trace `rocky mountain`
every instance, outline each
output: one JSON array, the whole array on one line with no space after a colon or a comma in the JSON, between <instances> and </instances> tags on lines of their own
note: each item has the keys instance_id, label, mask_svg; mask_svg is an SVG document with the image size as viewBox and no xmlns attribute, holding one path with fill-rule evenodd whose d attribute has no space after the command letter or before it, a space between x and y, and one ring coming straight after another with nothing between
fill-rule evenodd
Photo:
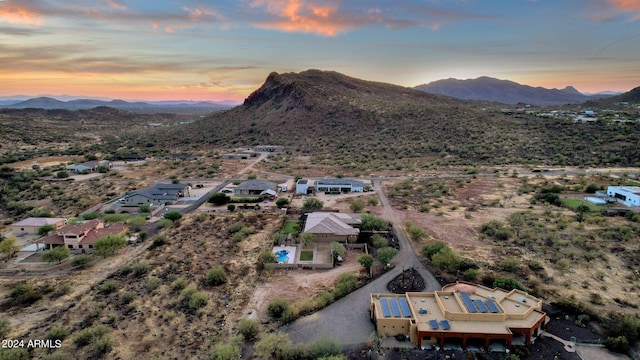
<instances>
[{"instance_id":1,"label":"rocky mountain","mask_svg":"<svg viewBox=\"0 0 640 360\"><path fill-rule=\"evenodd\" d=\"M37 97L18 102L14 101L7 104L0 103L0 107L15 109L25 109L32 108L52 110L53 109L76 110L85 110L105 106L127 111L148 113L153 112L183 112L186 110L193 111L197 113L203 113L222 110L232 107L228 102L223 102L219 103L206 101L207 102L182 101L138 102L130 102L122 100L112 100L108 101L93 99L78 99L63 101L50 97Z\"/></svg>"},{"instance_id":2,"label":"rocky mountain","mask_svg":"<svg viewBox=\"0 0 640 360\"><path fill-rule=\"evenodd\" d=\"M158 137L152 142L174 147L189 147L198 142L210 146L236 147L263 144L283 145L313 156L313 161L338 164L345 169L402 168L413 166L426 166L435 162L443 164L500 164L523 163L564 164L601 164L613 160L620 163L640 165L640 149L633 146L607 146L621 129L593 124L578 127L569 122L531 117L526 115L508 116L499 111L500 105L492 107L482 103L426 93L414 89L357 79L334 72L309 70L299 73L270 74L262 86L247 97L243 104L235 108L200 119L180 129L162 129L150 136ZM625 136L640 142L640 127L630 130Z\"/></svg>"},{"instance_id":3,"label":"rocky mountain","mask_svg":"<svg viewBox=\"0 0 640 360\"><path fill-rule=\"evenodd\" d=\"M489 77L478 77L480 78L463 80L455 79L448 79L435 81L428 84L419 85L414 88L429 93L451 96L456 98L474 100L482 100L507 104L515 104L522 103L540 106L572 104L579 104L594 98L606 97L606 95L597 95L589 96L581 93L571 86L568 86L563 89L549 89L541 87L534 87L526 85L522 85L512 81L496 79Z\"/></svg>"},{"instance_id":4,"label":"rocky mountain","mask_svg":"<svg viewBox=\"0 0 640 360\"><path fill-rule=\"evenodd\" d=\"M585 103L585 106L592 107L604 107L619 106L624 103L631 104L640 104L640 87L637 87L625 93L601 99L589 101Z\"/></svg>"}]
</instances>

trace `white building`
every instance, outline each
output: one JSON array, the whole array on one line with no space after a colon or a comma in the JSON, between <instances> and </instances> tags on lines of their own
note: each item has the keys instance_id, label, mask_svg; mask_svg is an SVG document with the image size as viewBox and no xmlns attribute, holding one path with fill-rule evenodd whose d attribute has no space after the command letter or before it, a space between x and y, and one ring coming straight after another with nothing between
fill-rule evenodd
<instances>
[{"instance_id":1,"label":"white building","mask_svg":"<svg viewBox=\"0 0 640 360\"><path fill-rule=\"evenodd\" d=\"M299 179L296 184L296 193L299 194L307 194L308 192L309 184L309 180L305 179Z\"/></svg>"},{"instance_id":2,"label":"white building","mask_svg":"<svg viewBox=\"0 0 640 360\"><path fill-rule=\"evenodd\" d=\"M609 186L607 189L607 195L610 197L616 198L617 201L627 206L632 207L636 207L640 206L640 186Z\"/></svg>"},{"instance_id":3,"label":"white building","mask_svg":"<svg viewBox=\"0 0 640 360\"><path fill-rule=\"evenodd\" d=\"M333 192L337 193L360 192L364 192L364 183L360 181L349 179L334 179L323 179L316 181L315 186L316 190L320 192Z\"/></svg>"}]
</instances>

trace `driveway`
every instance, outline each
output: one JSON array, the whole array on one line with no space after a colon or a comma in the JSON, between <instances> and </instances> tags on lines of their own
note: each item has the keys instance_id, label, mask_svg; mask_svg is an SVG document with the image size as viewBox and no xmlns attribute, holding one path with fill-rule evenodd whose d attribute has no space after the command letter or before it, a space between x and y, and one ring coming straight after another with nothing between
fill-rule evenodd
<instances>
[{"instance_id":1,"label":"driveway","mask_svg":"<svg viewBox=\"0 0 640 360\"><path fill-rule=\"evenodd\" d=\"M371 340L375 330L374 324L370 319L369 306L371 293L388 293L386 286L389 281L401 273L402 268L415 267L425 280L426 287L424 291L430 292L442 289L440 285L430 272L426 270L415 253L402 229L402 225L399 219L382 190L381 180L374 180L373 185L377 189L384 211L383 216L392 222L400 244L400 251L391 262L396 267L357 290L327 307L313 314L301 318L293 323L281 328L281 330L287 333L293 342L300 343L311 343L322 337L329 337L337 340L344 345L361 344Z\"/></svg>"}]
</instances>

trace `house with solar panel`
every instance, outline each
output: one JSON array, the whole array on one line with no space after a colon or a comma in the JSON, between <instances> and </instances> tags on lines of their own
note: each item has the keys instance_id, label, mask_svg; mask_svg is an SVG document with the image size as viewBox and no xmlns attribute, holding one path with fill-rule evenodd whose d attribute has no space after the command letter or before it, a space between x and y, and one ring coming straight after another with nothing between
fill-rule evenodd
<instances>
[{"instance_id":1,"label":"house with solar panel","mask_svg":"<svg viewBox=\"0 0 640 360\"><path fill-rule=\"evenodd\" d=\"M316 179L315 186L316 191L328 193L334 193L338 194L341 193L360 192L364 192L364 183L360 181L356 180L340 178L327 178L323 179L317 180Z\"/></svg>"},{"instance_id":2,"label":"house with solar panel","mask_svg":"<svg viewBox=\"0 0 640 360\"><path fill-rule=\"evenodd\" d=\"M525 345L533 343L549 320L548 316L542 311L542 301L525 292L518 290L509 291L498 288L491 289L480 285L461 282L445 285L442 290L430 293L380 294L371 294L370 308L371 318L375 323L379 336L393 336L404 335L419 347L424 349L438 346L442 348L484 349L490 351L504 350L515 345Z\"/></svg>"}]
</instances>

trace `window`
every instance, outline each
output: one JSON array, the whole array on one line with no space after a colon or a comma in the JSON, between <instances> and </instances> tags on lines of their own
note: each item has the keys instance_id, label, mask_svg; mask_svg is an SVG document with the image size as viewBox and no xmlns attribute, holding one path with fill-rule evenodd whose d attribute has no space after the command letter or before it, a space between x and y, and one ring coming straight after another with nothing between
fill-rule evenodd
<instances>
[{"instance_id":1,"label":"window","mask_svg":"<svg viewBox=\"0 0 640 360\"><path fill-rule=\"evenodd\" d=\"M69 250L70 249L73 249L73 245L68 245Z\"/></svg>"},{"instance_id":2,"label":"window","mask_svg":"<svg viewBox=\"0 0 640 360\"><path fill-rule=\"evenodd\" d=\"M78 245L78 248L81 249L83 248L83 245Z\"/></svg>"},{"instance_id":3,"label":"window","mask_svg":"<svg viewBox=\"0 0 640 360\"><path fill-rule=\"evenodd\" d=\"M93 247L93 245L88 245L89 249L92 249Z\"/></svg>"}]
</instances>

